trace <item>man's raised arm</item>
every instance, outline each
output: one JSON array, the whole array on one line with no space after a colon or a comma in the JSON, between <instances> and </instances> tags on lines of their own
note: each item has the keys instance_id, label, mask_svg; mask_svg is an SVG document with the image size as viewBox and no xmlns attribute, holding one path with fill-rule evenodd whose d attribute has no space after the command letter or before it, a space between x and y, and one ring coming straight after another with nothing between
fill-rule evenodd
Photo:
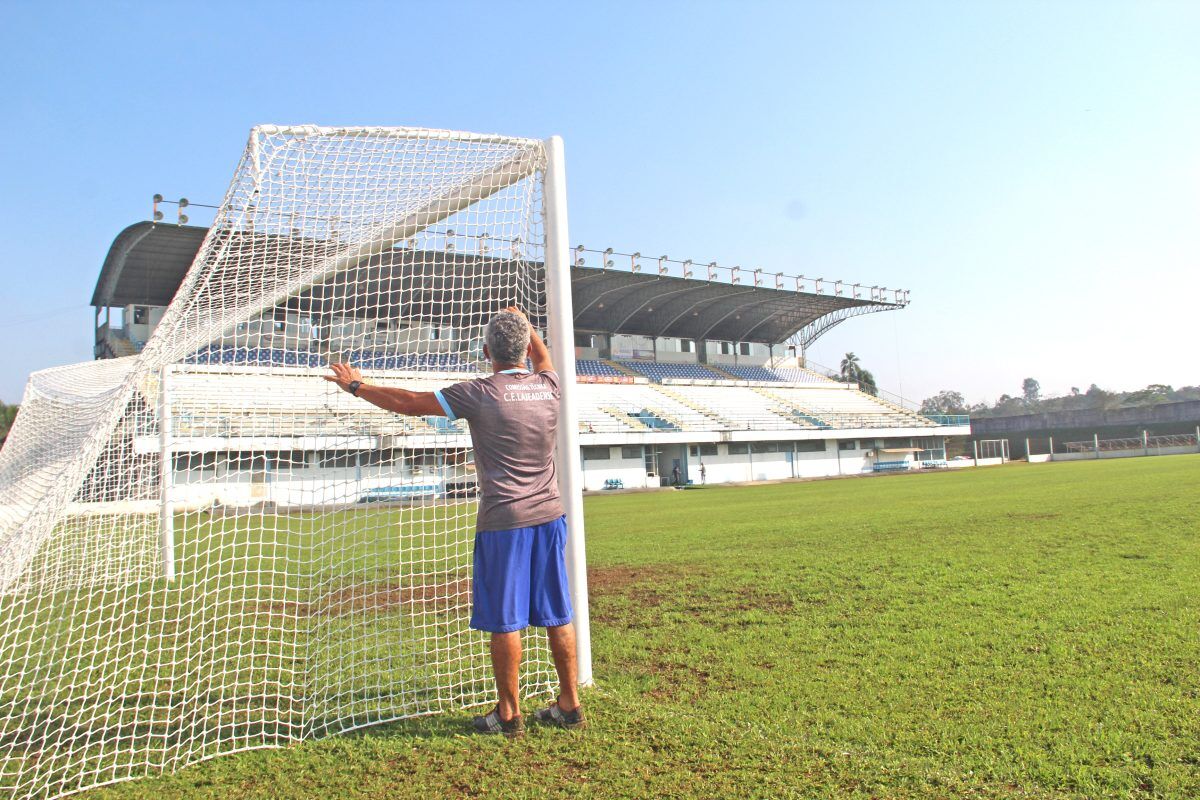
<instances>
[{"instance_id":1,"label":"man's raised arm","mask_svg":"<svg viewBox=\"0 0 1200 800\"><path fill-rule=\"evenodd\" d=\"M554 366L548 349L534 327L529 322L530 340L530 347L529 356L534 373L546 371L554 371ZM514 306L504 310L520 315L528 321L525 314L518 308Z\"/></svg>"},{"instance_id":2,"label":"man's raised arm","mask_svg":"<svg viewBox=\"0 0 1200 800\"><path fill-rule=\"evenodd\" d=\"M324 376L325 380L336 383L339 387L376 406L395 413L412 416L445 416L445 412L433 392L414 392L400 388L375 386L364 383L360 370L345 364L330 364L334 374L330 376Z\"/></svg>"}]
</instances>

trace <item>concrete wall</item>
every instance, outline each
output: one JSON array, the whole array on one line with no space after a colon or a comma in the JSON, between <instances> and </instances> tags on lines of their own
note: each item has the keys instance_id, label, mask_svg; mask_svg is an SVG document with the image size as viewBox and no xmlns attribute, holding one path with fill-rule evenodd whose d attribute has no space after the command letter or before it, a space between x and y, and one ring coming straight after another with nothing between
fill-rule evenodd
<instances>
[{"instance_id":1,"label":"concrete wall","mask_svg":"<svg viewBox=\"0 0 1200 800\"><path fill-rule=\"evenodd\" d=\"M583 468L584 490L589 491L603 490L605 481L609 479L618 479L622 481L625 488L644 488L658 485L657 478L652 479L647 477L644 460L642 457L626 459L622 457L622 448L618 446L609 446L610 460L601 460L587 459L582 462Z\"/></svg>"}]
</instances>

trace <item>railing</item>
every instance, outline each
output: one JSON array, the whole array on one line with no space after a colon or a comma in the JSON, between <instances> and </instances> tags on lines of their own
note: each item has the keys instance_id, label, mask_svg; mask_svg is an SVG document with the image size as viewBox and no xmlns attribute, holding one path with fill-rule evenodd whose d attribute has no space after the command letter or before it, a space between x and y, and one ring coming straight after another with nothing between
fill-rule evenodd
<instances>
[{"instance_id":1,"label":"railing","mask_svg":"<svg viewBox=\"0 0 1200 800\"><path fill-rule=\"evenodd\" d=\"M970 419L969 415L940 414L923 414L924 417L940 425L951 426L965 426L970 424Z\"/></svg>"},{"instance_id":2,"label":"railing","mask_svg":"<svg viewBox=\"0 0 1200 800\"><path fill-rule=\"evenodd\" d=\"M767 271L762 268L724 267L715 262L697 263L690 259L684 260L673 259L665 255L645 258L640 252L626 253L617 252L612 248L598 250L579 245L574 248L574 266L591 266L600 269L702 280L754 287L863 299L904 307L909 301L909 290L866 285L821 277L817 278Z\"/></svg>"}]
</instances>

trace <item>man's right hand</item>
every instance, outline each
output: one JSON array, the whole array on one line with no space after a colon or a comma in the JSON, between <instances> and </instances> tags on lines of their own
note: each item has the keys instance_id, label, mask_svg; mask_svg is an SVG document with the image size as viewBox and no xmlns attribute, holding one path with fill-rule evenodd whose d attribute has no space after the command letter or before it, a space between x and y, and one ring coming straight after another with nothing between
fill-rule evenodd
<instances>
[{"instance_id":1,"label":"man's right hand","mask_svg":"<svg viewBox=\"0 0 1200 800\"><path fill-rule=\"evenodd\" d=\"M330 376L323 376L325 380L336 383L342 390L347 391L351 382L356 381L363 382L362 374L358 368L346 364L338 363L331 363L330 367L334 374Z\"/></svg>"}]
</instances>

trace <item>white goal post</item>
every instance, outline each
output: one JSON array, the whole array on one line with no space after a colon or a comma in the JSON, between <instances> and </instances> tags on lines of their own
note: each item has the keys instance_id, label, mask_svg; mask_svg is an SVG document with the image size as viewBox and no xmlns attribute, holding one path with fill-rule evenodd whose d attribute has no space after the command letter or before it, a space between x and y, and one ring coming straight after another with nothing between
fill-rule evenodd
<instances>
[{"instance_id":1,"label":"white goal post","mask_svg":"<svg viewBox=\"0 0 1200 800\"><path fill-rule=\"evenodd\" d=\"M41 799L178 768L224 753L283 745L401 718L478 706L494 697L485 634L469 629L471 548L476 502L469 434L462 422L391 415L341 392L321 378L333 360L356 364L374 382L428 391L483 372L480 337L490 315L509 305L522 306L546 336L563 383L557 466L569 524L568 552L581 684L592 680L580 470L563 149L561 139L536 140L420 128L255 127L211 230L152 337L137 356L49 369L32 376L0 461L0 795ZM522 692L550 694L556 681L544 633L528 637Z\"/></svg>"}]
</instances>

